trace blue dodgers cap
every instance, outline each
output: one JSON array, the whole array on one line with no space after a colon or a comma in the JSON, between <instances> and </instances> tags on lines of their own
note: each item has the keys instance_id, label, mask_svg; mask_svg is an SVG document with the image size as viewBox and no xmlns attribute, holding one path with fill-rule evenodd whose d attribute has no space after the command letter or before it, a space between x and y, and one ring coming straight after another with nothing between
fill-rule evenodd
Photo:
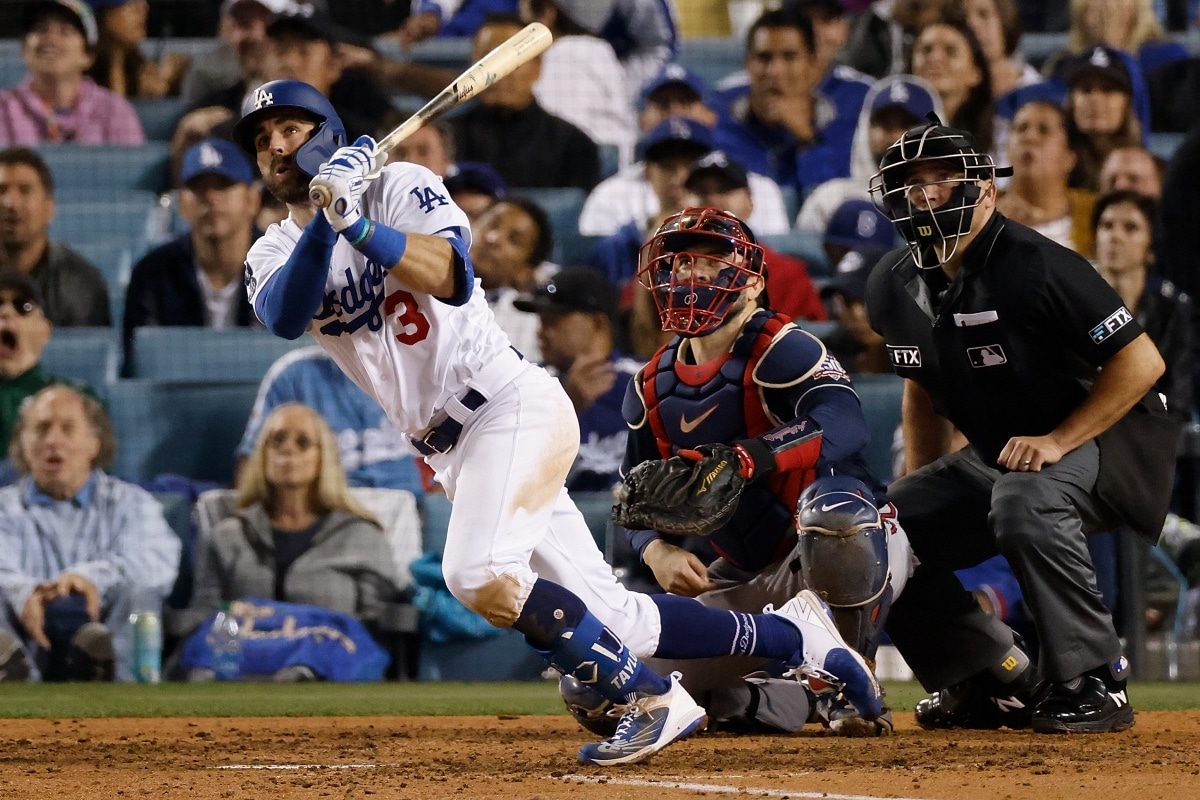
<instances>
[{"instance_id":1,"label":"blue dodgers cap","mask_svg":"<svg viewBox=\"0 0 1200 800\"><path fill-rule=\"evenodd\" d=\"M1072 86L1079 80L1094 75L1102 77L1118 87L1127 94L1133 94L1133 85L1132 78L1120 51L1106 45L1097 45L1064 61L1057 73L1068 86Z\"/></svg>"},{"instance_id":2,"label":"blue dodgers cap","mask_svg":"<svg viewBox=\"0 0 1200 800\"><path fill-rule=\"evenodd\" d=\"M640 96L639 107L644 107L658 91L667 86L674 85L680 85L686 87L694 92L697 100L703 100L707 93L708 87L700 77L679 64L672 63L665 66L644 88Z\"/></svg>"},{"instance_id":3,"label":"blue dodgers cap","mask_svg":"<svg viewBox=\"0 0 1200 800\"><path fill-rule=\"evenodd\" d=\"M252 184L256 179L254 169L246 156L238 146L224 139L208 138L191 147L184 155L181 170L181 181L185 185L195 178L204 175L213 174L222 176L235 183Z\"/></svg>"},{"instance_id":4,"label":"blue dodgers cap","mask_svg":"<svg viewBox=\"0 0 1200 800\"><path fill-rule=\"evenodd\" d=\"M871 104L870 112L872 116L886 108L893 107L901 108L911 115L917 122L926 120L929 114L935 112L935 100L929 89L918 79L912 76L900 75L885 79L889 82L887 87L875 94Z\"/></svg>"},{"instance_id":5,"label":"blue dodgers cap","mask_svg":"<svg viewBox=\"0 0 1200 800\"><path fill-rule=\"evenodd\" d=\"M740 189L749 189L749 176L743 165L728 156L724 151L714 150L694 163L685 182L685 188L691 191L700 193L701 188L710 188L722 193Z\"/></svg>"},{"instance_id":6,"label":"blue dodgers cap","mask_svg":"<svg viewBox=\"0 0 1200 800\"><path fill-rule=\"evenodd\" d=\"M889 249L894 245L895 231L892 223L870 200L852 199L843 202L835 211L829 222L823 239L825 243L840 245L854 250L873 249Z\"/></svg>"},{"instance_id":7,"label":"blue dodgers cap","mask_svg":"<svg viewBox=\"0 0 1200 800\"><path fill-rule=\"evenodd\" d=\"M638 159L645 161L650 161L676 153L687 155L693 159L700 157L713 149L713 134L710 128L691 118L682 116L674 116L665 120L645 135L637 147Z\"/></svg>"},{"instance_id":8,"label":"blue dodgers cap","mask_svg":"<svg viewBox=\"0 0 1200 800\"><path fill-rule=\"evenodd\" d=\"M508 184L495 168L490 163L465 161L458 162L450 167L443 181L447 190L452 194L463 192L473 192L483 194L498 200L503 199L509 192Z\"/></svg>"}]
</instances>

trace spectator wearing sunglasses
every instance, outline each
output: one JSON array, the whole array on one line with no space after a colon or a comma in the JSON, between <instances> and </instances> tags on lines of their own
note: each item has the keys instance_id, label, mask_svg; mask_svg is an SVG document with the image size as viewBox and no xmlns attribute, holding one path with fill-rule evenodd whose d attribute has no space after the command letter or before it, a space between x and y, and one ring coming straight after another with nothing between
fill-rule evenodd
<instances>
[{"instance_id":1,"label":"spectator wearing sunglasses","mask_svg":"<svg viewBox=\"0 0 1200 800\"><path fill-rule=\"evenodd\" d=\"M40 364L41 354L52 333L52 326L44 313L42 299L37 287L29 277L15 271L0 271L0 436L5 453L22 406L26 399L47 386L69 382L46 373ZM0 464L0 484L11 483L16 477L6 461ZM77 386L90 395L92 390Z\"/></svg>"},{"instance_id":2,"label":"spectator wearing sunglasses","mask_svg":"<svg viewBox=\"0 0 1200 800\"><path fill-rule=\"evenodd\" d=\"M39 305L47 320L58 327L81 326L110 326L111 320L107 286L103 276L97 268L64 243L50 240L49 228L56 211L54 178L44 160L33 150L21 146L0 150L0 269L13 270L29 277L37 287L41 298Z\"/></svg>"}]
</instances>

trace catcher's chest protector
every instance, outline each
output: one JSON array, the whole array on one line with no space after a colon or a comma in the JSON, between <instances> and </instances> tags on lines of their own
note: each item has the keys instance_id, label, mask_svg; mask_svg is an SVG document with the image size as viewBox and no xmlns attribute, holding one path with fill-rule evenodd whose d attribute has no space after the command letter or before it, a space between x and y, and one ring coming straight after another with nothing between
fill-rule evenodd
<instances>
[{"instance_id":1,"label":"catcher's chest protector","mask_svg":"<svg viewBox=\"0 0 1200 800\"><path fill-rule=\"evenodd\" d=\"M752 377L759 360L785 322L771 312L760 312L751 318L729 354L706 365L696 366L679 363L678 349L682 339L677 337L661 349L642 370L642 381L648 421L655 436L661 456L667 459L679 449L714 443L726 443L759 435L781 423L770 416L759 389Z\"/></svg>"}]
</instances>

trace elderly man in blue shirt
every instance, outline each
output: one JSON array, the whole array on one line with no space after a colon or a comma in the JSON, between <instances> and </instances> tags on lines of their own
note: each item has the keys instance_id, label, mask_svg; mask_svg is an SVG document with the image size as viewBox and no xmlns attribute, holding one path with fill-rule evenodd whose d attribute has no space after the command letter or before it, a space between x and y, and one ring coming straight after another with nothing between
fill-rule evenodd
<instances>
[{"instance_id":1,"label":"elderly man in blue shirt","mask_svg":"<svg viewBox=\"0 0 1200 800\"><path fill-rule=\"evenodd\" d=\"M115 440L109 420L98 402L68 386L51 386L35 394L22 411L10 447L10 456L23 478L0 493L0 679L95 680L131 680L128 614L143 607L158 610L177 576L181 544L164 519L160 504L146 490L104 474L115 453Z\"/></svg>"}]
</instances>

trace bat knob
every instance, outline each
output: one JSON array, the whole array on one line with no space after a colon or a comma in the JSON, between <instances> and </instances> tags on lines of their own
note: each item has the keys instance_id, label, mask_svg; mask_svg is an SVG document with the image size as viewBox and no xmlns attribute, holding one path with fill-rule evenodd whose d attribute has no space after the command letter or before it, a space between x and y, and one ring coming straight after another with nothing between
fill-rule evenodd
<instances>
[{"instance_id":1,"label":"bat knob","mask_svg":"<svg viewBox=\"0 0 1200 800\"><path fill-rule=\"evenodd\" d=\"M310 187L310 191L309 196L312 202L319 208L323 208L329 205L332 199L332 194L328 187L320 185Z\"/></svg>"}]
</instances>

